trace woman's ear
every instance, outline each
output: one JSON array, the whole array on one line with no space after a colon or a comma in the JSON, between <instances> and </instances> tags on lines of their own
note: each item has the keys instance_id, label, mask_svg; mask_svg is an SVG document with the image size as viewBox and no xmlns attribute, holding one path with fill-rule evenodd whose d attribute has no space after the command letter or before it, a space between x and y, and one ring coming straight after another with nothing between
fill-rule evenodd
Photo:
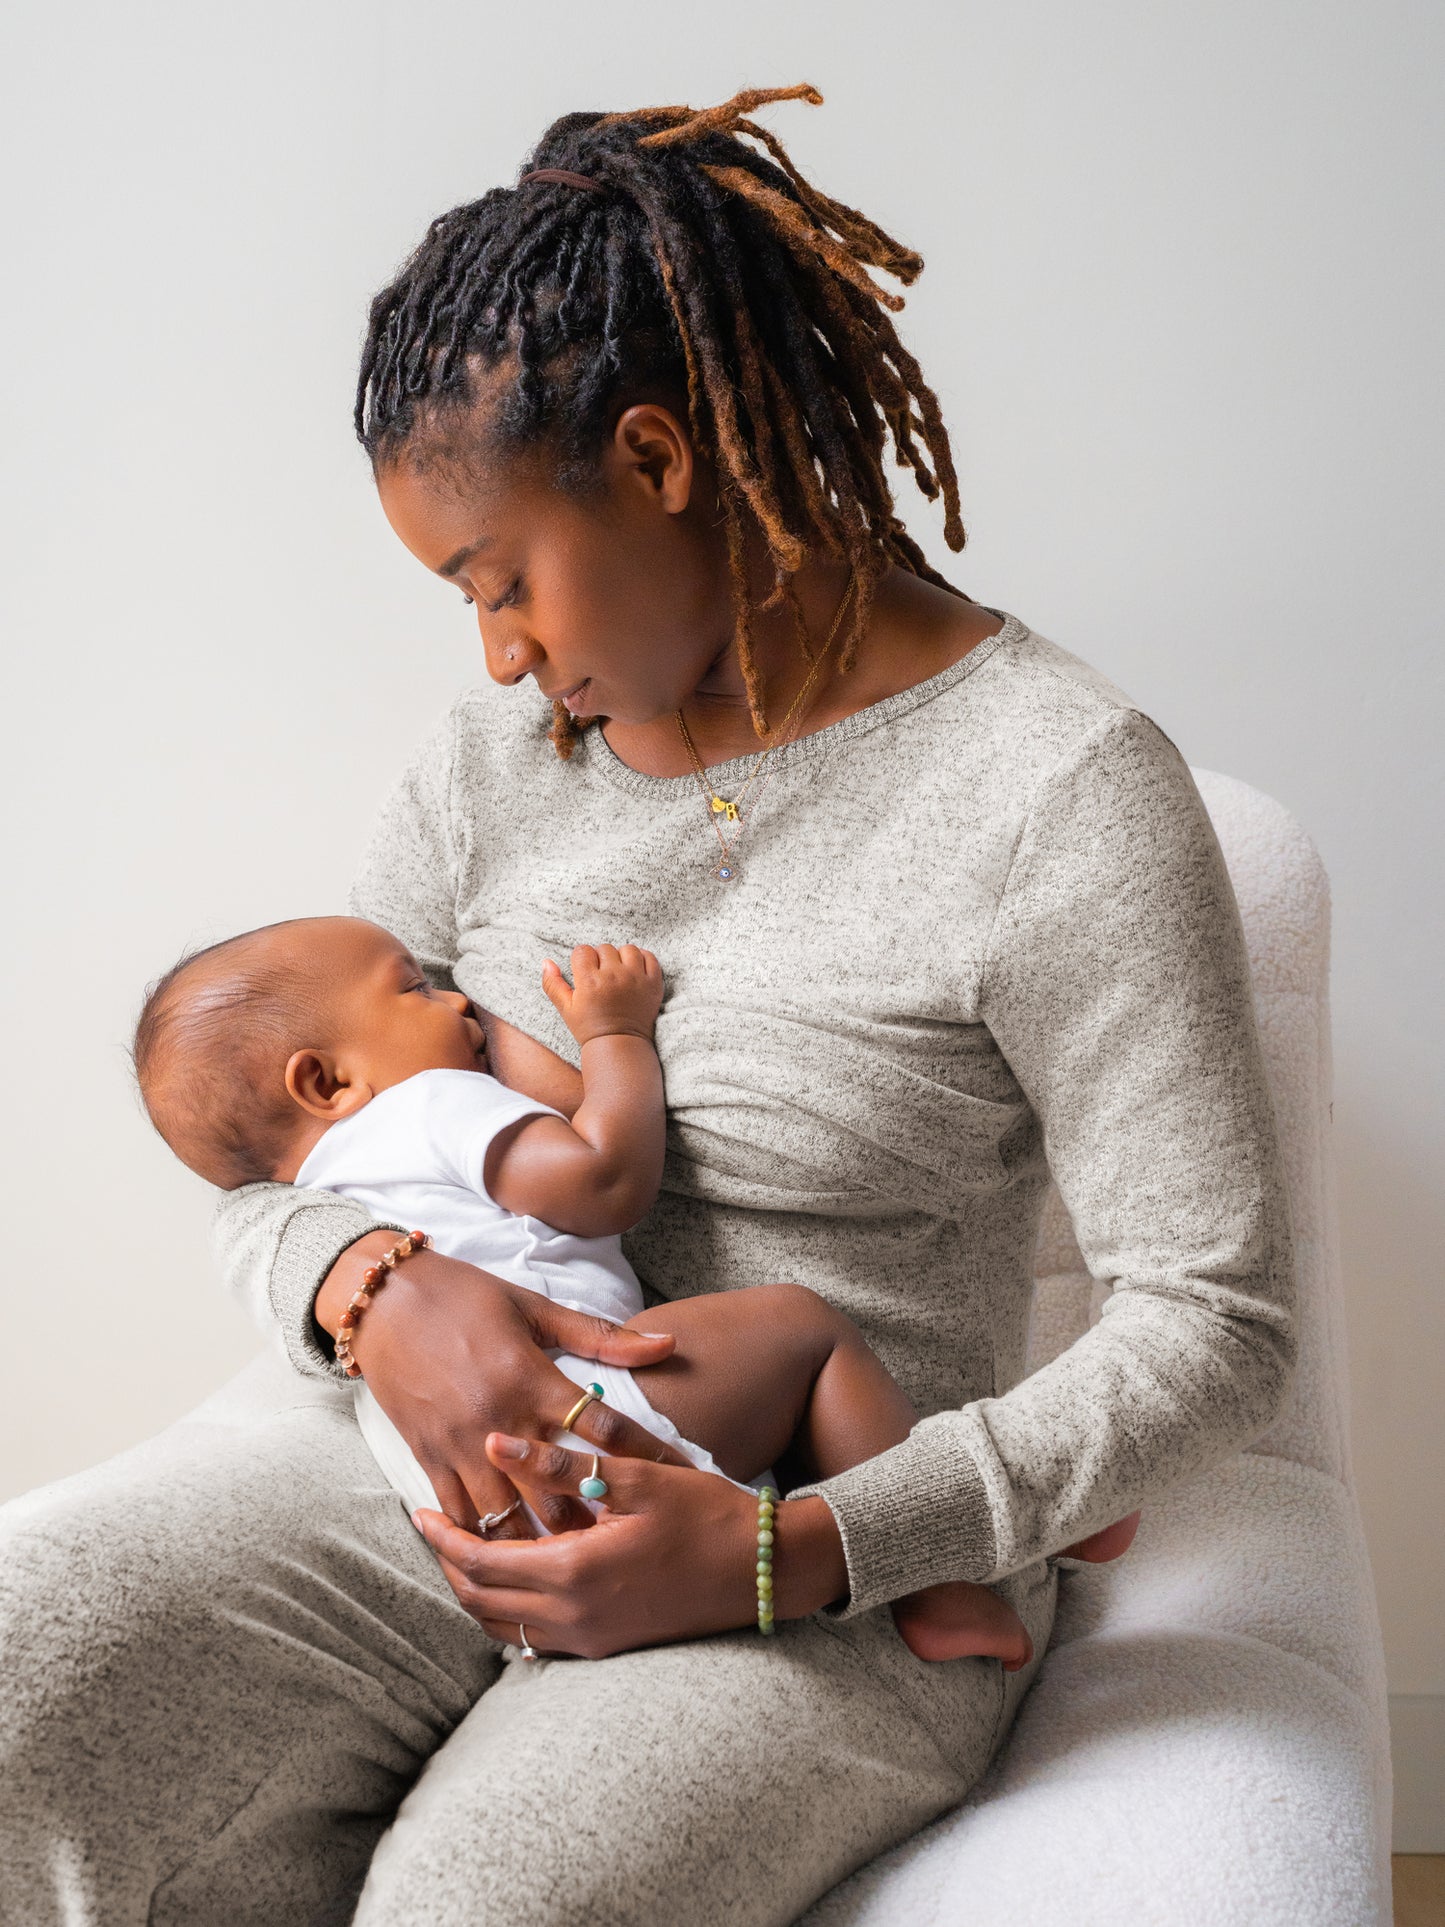
<instances>
[{"instance_id":1,"label":"woman's ear","mask_svg":"<svg viewBox=\"0 0 1445 1927\"><path fill-rule=\"evenodd\" d=\"M285 1083L288 1093L301 1109L329 1124L353 1113L370 1100L373 1093L368 1085L350 1081L340 1069L331 1053L312 1049L302 1049L293 1053L286 1066Z\"/></svg>"},{"instance_id":2,"label":"woman's ear","mask_svg":"<svg viewBox=\"0 0 1445 1927\"><path fill-rule=\"evenodd\" d=\"M612 454L624 476L645 487L651 498L669 514L679 514L689 506L694 482L694 453L688 429L666 406L651 402L637 404L625 410L614 427Z\"/></svg>"}]
</instances>

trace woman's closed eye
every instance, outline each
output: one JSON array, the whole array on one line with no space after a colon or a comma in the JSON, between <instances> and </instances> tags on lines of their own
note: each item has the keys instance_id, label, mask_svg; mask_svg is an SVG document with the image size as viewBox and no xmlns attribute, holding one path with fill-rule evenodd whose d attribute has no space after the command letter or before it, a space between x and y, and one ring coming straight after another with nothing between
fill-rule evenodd
<instances>
[{"instance_id":1,"label":"woman's closed eye","mask_svg":"<svg viewBox=\"0 0 1445 1927\"><path fill-rule=\"evenodd\" d=\"M519 578L513 581L503 596L493 604L482 599L481 606L493 615L514 604L520 599L521 579ZM464 594L463 601L468 606L473 606L475 598Z\"/></svg>"},{"instance_id":2,"label":"woman's closed eye","mask_svg":"<svg viewBox=\"0 0 1445 1927\"><path fill-rule=\"evenodd\" d=\"M511 609L513 603L518 603L522 597L522 578L515 576L504 595L500 595L494 603L489 603L485 596L481 603L488 615L499 615L503 609Z\"/></svg>"}]
</instances>

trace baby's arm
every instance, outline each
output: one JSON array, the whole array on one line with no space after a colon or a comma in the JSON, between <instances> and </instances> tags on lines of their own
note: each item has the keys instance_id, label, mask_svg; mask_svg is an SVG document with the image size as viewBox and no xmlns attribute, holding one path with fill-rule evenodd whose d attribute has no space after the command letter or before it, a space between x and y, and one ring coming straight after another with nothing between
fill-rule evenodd
<instances>
[{"instance_id":1,"label":"baby's arm","mask_svg":"<svg viewBox=\"0 0 1445 1927\"><path fill-rule=\"evenodd\" d=\"M540 1115L524 1119L497 1135L488 1149L484 1178L490 1196L508 1212L536 1217L559 1230L593 1238L623 1232L641 1219L654 1202L661 1182L665 1140L663 1077L652 1038L664 986L657 958L636 946L582 945L572 950L572 986L550 959L544 969L543 988L581 1047L582 1100L569 1121Z\"/></svg>"}]
</instances>

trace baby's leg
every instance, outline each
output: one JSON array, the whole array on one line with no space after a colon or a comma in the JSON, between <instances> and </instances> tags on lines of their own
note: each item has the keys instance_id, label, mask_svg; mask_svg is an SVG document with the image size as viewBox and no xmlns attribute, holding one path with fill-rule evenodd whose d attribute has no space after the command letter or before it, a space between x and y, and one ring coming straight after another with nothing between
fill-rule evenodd
<instances>
[{"instance_id":1,"label":"baby's leg","mask_svg":"<svg viewBox=\"0 0 1445 1927\"><path fill-rule=\"evenodd\" d=\"M797 1444L819 1477L843 1470L906 1436L917 1416L909 1402L864 1342L853 1323L805 1287L782 1282L660 1304L627 1322L643 1330L672 1332L678 1341L674 1356L635 1374L644 1395L690 1439L704 1446L729 1476L744 1481L756 1478ZM815 1391L824 1382L847 1395L824 1398L817 1413Z\"/></svg>"},{"instance_id":2,"label":"baby's leg","mask_svg":"<svg viewBox=\"0 0 1445 1927\"><path fill-rule=\"evenodd\" d=\"M669 1330L678 1338L675 1357L637 1374L647 1398L687 1437L705 1446L730 1477L754 1479L792 1447L814 1477L828 1478L904 1440L918 1415L851 1321L805 1287L776 1283L656 1306L631 1322L650 1331ZM894 1606L899 1632L920 1657L934 1659L990 1654L1015 1671L1033 1656L1029 1636L1013 1608L984 1586L962 1581L932 1587Z\"/></svg>"}]
</instances>

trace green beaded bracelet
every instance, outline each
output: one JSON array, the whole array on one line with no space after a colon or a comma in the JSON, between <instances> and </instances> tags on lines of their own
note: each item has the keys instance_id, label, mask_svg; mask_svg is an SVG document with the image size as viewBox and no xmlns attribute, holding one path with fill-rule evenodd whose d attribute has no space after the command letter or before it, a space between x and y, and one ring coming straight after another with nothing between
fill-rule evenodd
<instances>
[{"instance_id":1,"label":"green beaded bracelet","mask_svg":"<svg viewBox=\"0 0 1445 1927\"><path fill-rule=\"evenodd\" d=\"M766 1486L759 1490L756 1563L757 1622L760 1633L771 1636L774 1632L773 1579L774 1515L778 1494L774 1488Z\"/></svg>"}]
</instances>

